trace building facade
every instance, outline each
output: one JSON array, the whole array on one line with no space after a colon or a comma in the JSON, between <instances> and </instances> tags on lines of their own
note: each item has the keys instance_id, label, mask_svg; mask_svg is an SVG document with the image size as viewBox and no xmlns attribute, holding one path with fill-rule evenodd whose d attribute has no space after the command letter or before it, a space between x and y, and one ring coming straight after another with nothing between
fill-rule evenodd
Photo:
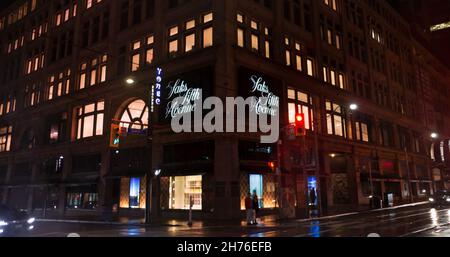
<instances>
[{"instance_id":1,"label":"building facade","mask_svg":"<svg viewBox=\"0 0 450 257\"><path fill-rule=\"evenodd\" d=\"M72 0L56 1L31 0L16 2L0 14L1 49L0 156L0 201L13 206L48 215L103 215L105 208L120 216L142 216L149 194L153 213L163 217L185 217L190 205L198 218L232 219L242 217L245 195L256 190L264 213L275 213L281 208L288 217L307 215L310 204L320 204L323 214L369 208L370 196L379 196L394 205L424 200L437 189L446 187L449 177L438 165L448 160L449 145L429 137L434 132L442 139L448 138L450 125L448 115L449 71L416 39L407 22L384 1L322 0L225 0L120 0ZM171 88L178 95L187 90L201 89L203 97L214 96L219 98L249 96L255 78L266 85L268 91L279 98L281 142L261 145L259 133L174 133L171 128ZM284 128L293 122L297 112L304 113L308 132L306 138L292 139ZM111 147L110 140L114 135L110 124L119 124L121 133L119 148ZM155 84L162 82L161 102L155 100ZM318 202L311 203L310 193L316 189ZM358 104L358 110L350 110L350 104ZM153 133L150 139L146 133L150 128ZM158 169L158 176L150 176Z\"/></svg>"}]
</instances>

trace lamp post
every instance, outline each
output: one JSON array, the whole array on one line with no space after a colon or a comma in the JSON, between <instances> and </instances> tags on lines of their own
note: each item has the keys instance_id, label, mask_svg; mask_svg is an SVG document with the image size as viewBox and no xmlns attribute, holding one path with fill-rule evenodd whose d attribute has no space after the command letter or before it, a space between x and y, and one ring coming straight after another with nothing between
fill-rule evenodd
<instances>
[{"instance_id":1,"label":"lamp post","mask_svg":"<svg viewBox=\"0 0 450 257\"><path fill-rule=\"evenodd\" d=\"M319 130L318 125L318 120L319 119L315 118L313 124L314 122L314 146L315 166L316 187L317 205L318 216L322 215L322 204L321 185L320 171L319 148L319 138L318 140L319 135L318 130ZM351 111L356 111L359 107L357 104L353 103L349 105L349 107ZM338 110L342 106L338 106L332 111L334 112ZM331 115L327 114L326 117L327 118ZM318 115L316 115L316 117L321 117Z\"/></svg>"},{"instance_id":2,"label":"lamp post","mask_svg":"<svg viewBox=\"0 0 450 257\"><path fill-rule=\"evenodd\" d=\"M152 207L152 203L151 199L153 194L153 186L154 178L160 176L161 170L153 171L152 149L153 135L153 115L154 111L153 107L154 101L153 95L154 91L154 84L147 90L148 114L148 120L146 136L146 149L149 156L149 167L146 168L146 196L145 219L145 224L151 224ZM125 79L125 83L130 86L137 84L137 82L132 78ZM157 81L158 84L162 81Z\"/></svg>"}]
</instances>

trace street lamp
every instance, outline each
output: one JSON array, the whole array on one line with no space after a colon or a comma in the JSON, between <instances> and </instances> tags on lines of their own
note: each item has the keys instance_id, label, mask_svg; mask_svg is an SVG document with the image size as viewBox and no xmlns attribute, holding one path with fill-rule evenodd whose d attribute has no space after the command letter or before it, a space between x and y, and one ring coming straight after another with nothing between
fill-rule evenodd
<instances>
[{"instance_id":1,"label":"street lamp","mask_svg":"<svg viewBox=\"0 0 450 257\"><path fill-rule=\"evenodd\" d=\"M320 216L322 213L321 184L320 173L320 169L319 165L320 165L319 157L318 128L318 120L314 118L314 147L315 151L314 152L316 165L315 163L315 175L317 180L316 191L317 199L318 215ZM349 106L349 110L354 111L356 110L360 107L355 103L351 103ZM340 107L340 105L333 110L333 112L337 111ZM331 115L327 113L326 117L328 118ZM336 157L335 153L333 158Z\"/></svg>"},{"instance_id":2,"label":"street lamp","mask_svg":"<svg viewBox=\"0 0 450 257\"><path fill-rule=\"evenodd\" d=\"M436 139L440 136L436 133L434 132L430 134L430 136L432 139Z\"/></svg>"},{"instance_id":3,"label":"street lamp","mask_svg":"<svg viewBox=\"0 0 450 257\"><path fill-rule=\"evenodd\" d=\"M152 171L153 164L152 155L153 130L152 125L153 127L153 108L150 107L153 105L153 90L149 89L147 91L148 93L147 98L149 111L148 112L148 120L146 138L147 136L146 143L146 147L150 154L149 166L146 173L146 181L147 185L146 190L146 197L145 220L145 224L151 224L151 215L152 211L151 204L152 206L151 198L153 194L153 180L161 174L161 170L159 169ZM129 86L131 86L139 83L133 77L129 77L125 79L125 83Z\"/></svg>"},{"instance_id":4,"label":"street lamp","mask_svg":"<svg viewBox=\"0 0 450 257\"><path fill-rule=\"evenodd\" d=\"M125 81L127 85L132 85L136 83L134 79L132 78L127 78Z\"/></svg>"}]
</instances>

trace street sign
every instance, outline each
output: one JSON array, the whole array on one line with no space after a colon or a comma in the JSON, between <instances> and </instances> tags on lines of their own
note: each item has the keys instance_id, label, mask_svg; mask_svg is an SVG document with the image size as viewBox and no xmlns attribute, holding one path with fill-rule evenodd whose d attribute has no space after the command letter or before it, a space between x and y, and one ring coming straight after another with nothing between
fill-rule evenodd
<instances>
[{"instance_id":1,"label":"street sign","mask_svg":"<svg viewBox=\"0 0 450 257\"><path fill-rule=\"evenodd\" d=\"M127 132L128 135L146 135L148 130L149 129L137 129L129 128Z\"/></svg>"}]
</instances>

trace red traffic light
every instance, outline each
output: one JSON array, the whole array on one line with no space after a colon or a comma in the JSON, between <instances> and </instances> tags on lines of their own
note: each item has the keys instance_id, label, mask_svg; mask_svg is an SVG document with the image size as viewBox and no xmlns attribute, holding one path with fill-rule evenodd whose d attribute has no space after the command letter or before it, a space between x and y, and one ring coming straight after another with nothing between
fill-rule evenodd
<instances>
[{"instance_id":1,"label":"red traffic light","mask_svg":"<svg viewBox=\"0 0 450 257\"><path fill-rule=\"evenodd\" d=\"M300 113L297 113L295 117L295 133L297 137L302 137L306 135L305 119L305 115Z\"/></svg>"},{"instance_id":2,"label":"red traffic light","mask_svg":"<svg viewBox=\"0 0 450 257\"><path fill-rule=\"evenodd\" d=\"M304 120L304 115L302 114L297 114L296 117L296 123L299 122L303 122Z\"/></svg>"},{"instance_id":3,"label":"red traffic light","mask_svg":"<svg viewBox=\"0 0 450 257\"><path fill-rule=\"evenodd\" d=\"M270 167L273 171L274 170L276 166L275 162L268 162L269 169Z\"/></svg>"}]
</instances>

